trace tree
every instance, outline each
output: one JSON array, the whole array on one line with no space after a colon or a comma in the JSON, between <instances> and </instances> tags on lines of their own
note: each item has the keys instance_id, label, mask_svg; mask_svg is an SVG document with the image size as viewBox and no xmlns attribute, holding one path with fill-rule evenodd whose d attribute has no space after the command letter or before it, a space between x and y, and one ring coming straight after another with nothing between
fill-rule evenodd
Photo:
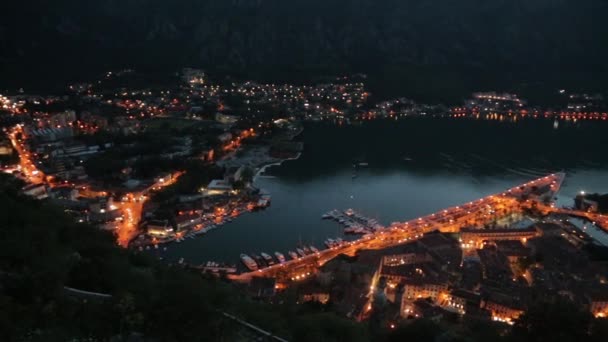
<instances>
[{"instance_id":1,"label":"tree","mask_svg":"<svg viewBox=\"0 0 608 342\"><path fill-rule=\"evenodd\" d=\"M401 324L387 336L387 342L417 341L434 341L442 332L438 324L426 319L418 319L411 322Z\"/></svg>"},{"instance_id":2,"label":"tree","mask_svg":"<svg viewBox=\"0 0 608 342\"><path fill-rule=\"evenodd\" d=\"M517 321L510 336L511 340L516 341L545 341L558 342L583 341L589 339L589 331L593 317L587 312L573 302L561 298L552 302L540 301L531 305L528 309Z\"/></svg>"},{"instance_id":3,"label":"tree","mask_svg":"<svg viewBox=\"0 0 608 342\"><path fill-rule=\"evenodd\" d=\"M302 316L298 316L293 322L294 327L293 332L293 342L304 341L317 341L321 342L340 341L348 342L369 341L368 337L363 325L358 324L355 322L340 318L332 314L325 313Z\"/></svg>"}]
</instances>

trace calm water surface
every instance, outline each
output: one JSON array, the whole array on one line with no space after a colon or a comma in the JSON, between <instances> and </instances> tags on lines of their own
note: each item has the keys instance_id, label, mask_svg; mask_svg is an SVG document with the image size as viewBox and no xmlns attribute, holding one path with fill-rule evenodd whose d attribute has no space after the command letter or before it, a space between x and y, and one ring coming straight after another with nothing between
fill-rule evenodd
<instances>
[{"instance_id":1,"label":"calm water surface","mask_svg":"<svg viewBox=\"0 0 608 342\"><path fill-rule=\"evenodd\" d=\"M342 235L342 227L333 221L321 220L321 215L330 210L352 208L387 225L394 221L404 221L483 197L552 172L563 170L569 174L559 196L558 205L572 205L572 198L580 191L608 193L608 165L605 154L608 147L607 124L602 122L561 123L559 129L554 129L552 121L539 120L514 123L441 119L408 119L399 121L376 121L357 126L344 126L325 124L308 125L300 138L305 144L305 150L300 159L271 168L255 182L257 186L271 193L273 205L265 211L246 214L203 236L168 245L166 252L161 249L152 252L169 260L184 258L187 262L198 263L210 260L238 263L240 253L252 253L294 250L300 242L322 247L324 239ZM589 228L590 233L604 243L608 243L606 234ZM353 167L354 160L368 162L368 167Z\"/></svg>"}]
</instances>

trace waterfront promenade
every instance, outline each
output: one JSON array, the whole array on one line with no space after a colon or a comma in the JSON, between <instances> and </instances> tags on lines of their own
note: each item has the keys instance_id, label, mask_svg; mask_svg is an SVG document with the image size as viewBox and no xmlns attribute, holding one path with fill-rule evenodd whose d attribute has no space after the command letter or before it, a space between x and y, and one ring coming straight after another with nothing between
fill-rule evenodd
<instances>
[{"instance_id":1,"label":"waterfront promenade","mask_svg":"<svg viewBox=\"0 0 608 342\"><path fill-rule=\"evenodd\" d=\"M505 218L522 213L531 207L532 203L536 203L540 206L551 201L560 188L565 177L565 173L555 173L506 190L501 193L495 194L458 206L447 208L435 213L404 222L396 223L386 228L367 235L356 241L346 242L341 246L331 248L294 260L264 268L257 271L230 276L231 280L247 282L253 277L269 277L276 278L279 282L294 281L304 279L314 273L316 269L337 256L343 254L353 256L360 250L383 249L402 243L420 238L426 233L437 230L442 232L453 233L459 232L461 228L467 227L486 228Z\"/></svg>"}]
</instances>

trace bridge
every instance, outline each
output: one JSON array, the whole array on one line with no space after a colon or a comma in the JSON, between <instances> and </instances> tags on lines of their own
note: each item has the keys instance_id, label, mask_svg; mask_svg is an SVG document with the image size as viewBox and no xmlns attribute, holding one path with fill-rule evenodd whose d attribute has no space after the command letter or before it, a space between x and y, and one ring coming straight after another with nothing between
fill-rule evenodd
<instances>
[{"instance_id":1,"label":"bridge","mask_svg":"<svg viewBox=\"0 0 608 342\"><path fill-rule=\"evenodd\" d=\"M251 272L230 276L232 280L245 282L254 277L267 277L276 278L279 283L302 280L310 276L321 266L341 254L353 256L360 250L383 249L402 243L420 238L426 233L437 230L449 233L459 232L462 227L474 227L485 228L496 223L502 219L519 214L530 208L530 203L536 203L540 206L551 201L560 188L565 177L565 173L555 173L506 190L501 193L495 194L458 206L448 208L432 214L401 223L395 223L386 228L367 235L358 240L345 243L341 246L330 248L304 257Z\"/></svg>"}]
</instances>

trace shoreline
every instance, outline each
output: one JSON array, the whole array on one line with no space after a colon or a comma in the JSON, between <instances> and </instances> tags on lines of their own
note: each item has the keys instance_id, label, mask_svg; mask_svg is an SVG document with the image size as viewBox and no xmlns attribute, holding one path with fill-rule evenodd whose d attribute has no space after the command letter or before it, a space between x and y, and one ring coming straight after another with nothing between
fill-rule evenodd
<instances>
[{"instance_id":1,"label":"shoreline","mask_svg":"<svg viewBox=\"0 0 608 342\"><path fill-rule=\"evenodd\" d=\"M271 162L267 164L262 163L262 165L256 171L254 176L252 180L252 184L256 185L255 184L258 178L263 175L267 168L273 166L280 166L283 162L287 161L296 160L300 158L302 152L298 152L295 157L289 158L281 159L275 162ZM294 134L290 135L288 141L292 141L301 134L303 133L305 127L300 126Z\"/></svg>"},{"instance_id":2,"label":"shoreline","mask_svg":"<svg viewBox=\"0 0 608 342\"><path fill-rule=\"evenodd\" d=\"M296 160L300 158L301 154L299 151L295 157L282 159L276 162L272 162L264 165L259 168L256 172L253 178L253 184L255 184L258 178L263 175L267 168L273 166L278 166L282 165L283 162L288 161Z\"/></svg>"}]
</instances>

